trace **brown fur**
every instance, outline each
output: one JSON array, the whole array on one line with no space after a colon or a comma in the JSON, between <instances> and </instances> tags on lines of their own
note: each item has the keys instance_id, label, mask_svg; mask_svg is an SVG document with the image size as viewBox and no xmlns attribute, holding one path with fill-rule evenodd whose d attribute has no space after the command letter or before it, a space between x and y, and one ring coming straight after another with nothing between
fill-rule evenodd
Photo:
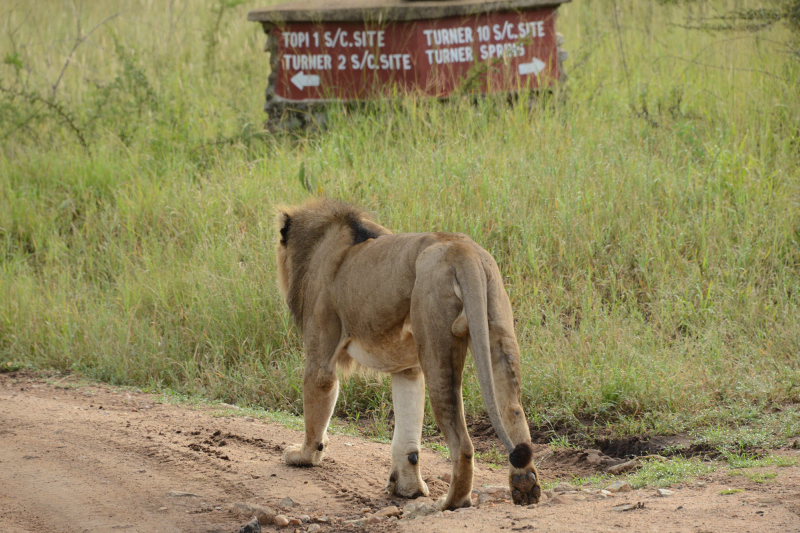
<instances>
[{"instance_id":1,"label":"brown fur","mask_svg":"<svg viewBox=\"0 0 800 533\"><path fill-rule=\"evenodd\" d=\"M461 380L468 345L473 354L486 406L494 428L509 452L515 451L508 469L513 499L519 504L539 502L540 486L529 445L530 435L520 401L520 362L510 305L496 264L489 254L465 235L445 233L393 234L350 205L330 200L316 200L297 207L282 207L277 219L281 236L277 248L279 289L303 334L306 362L304 389L305 442L287 449L284 456L289 465L319 464L324 454L327 427L338 393L337 370L354 362L392 375L396 433L392 443L392 465L387 484L388 491L408 498L429 494L417 465L424 403L424 386L427 381L433 412L450 448L453 465L452 482L447 496L440 504L444 508L469 506L472 483L473 448L467 432L461 397Z\"/></svg>"}]
</instances>

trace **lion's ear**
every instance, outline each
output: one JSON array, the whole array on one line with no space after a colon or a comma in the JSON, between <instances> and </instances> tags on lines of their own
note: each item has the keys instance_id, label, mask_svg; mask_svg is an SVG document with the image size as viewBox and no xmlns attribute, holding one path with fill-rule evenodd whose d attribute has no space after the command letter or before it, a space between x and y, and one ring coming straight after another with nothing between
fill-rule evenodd
<instances>
[{"instance_id":1,"label":"lion's ear","mask_svg":"<svg viewBox=\"0 0 800 533\"><path fill-rule=\"evenodd\" d=\"M281 237L280 244L286 246L288 239L289 232L292 220L288 213L283 211L279 211L277 216L278 226L280 229L280 233Z\"/></svg>"}]
</instances>

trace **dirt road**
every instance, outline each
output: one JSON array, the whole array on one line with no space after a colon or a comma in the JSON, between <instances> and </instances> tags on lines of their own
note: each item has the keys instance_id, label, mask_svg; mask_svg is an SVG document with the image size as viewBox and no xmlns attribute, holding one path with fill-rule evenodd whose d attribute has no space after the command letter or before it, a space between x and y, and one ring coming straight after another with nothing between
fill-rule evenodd
<instances>
[{"instance_id":1,"label":"dirt road","mask_svg":"<svg viewBox=\"0 0 800 533\"><path fill-rule=\"evenodd\" d=\"M308 522L288 526L285 531L352 531L358 529L407 532L502 531L800 531L800 467L772 468L778 477L758 484L743 476L729 476L723 468L698 482L693 480L673 489L673 494L660 498L653 487L606 497L585 491L552 495L535 507L517 507L481 488L489 501L471 509L416 518L391 519L361 527L345 522L362 517L365 507L375 511L395 504L402 509L408 501L384 495L383 488L389 465L389 445L370 442L352 436L334 435L323 467L291 469L280 461L285 444L301 441L301 433L248 416L219 416L218 407L165 405L149 394L97 385L75 385L71 378L45 380L32 374L0 373L0 531L10 533L122 531L139 532L234 532L250 520L228 509L239 501L269 506L294 519L307 514ZM599 454L538 446L540 473L545 480L588 474L600 467ZM437 453L425 449L422 455L423 474L431 489L431 501L445 492L448 484L439 478L451 468ZM478 464L475 487L505 484L504 473ZM623 504L641 502L644 506L625 512L613 509ZM737 488L745 490L722 496L721 490Z\"/></svg>"}]
</instances>

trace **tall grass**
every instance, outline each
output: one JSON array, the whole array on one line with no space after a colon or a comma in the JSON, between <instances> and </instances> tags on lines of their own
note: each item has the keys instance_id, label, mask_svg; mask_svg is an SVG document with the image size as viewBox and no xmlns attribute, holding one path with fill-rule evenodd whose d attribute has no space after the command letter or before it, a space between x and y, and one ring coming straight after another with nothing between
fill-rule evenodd
<instances>
[{"instance_id":1,"label":"tall grass","mask_svg":"<svg viewBox=\"0 0 800 533\"><path fill-rule=\"evenodd\" d=\"M580 1L562 6L557 24L571 53L567 86L529 106L492 98L441 103L411 99L377 103L358 115L331 108L326 132L274 137L263 132L261 107L269 68L260 27L246 21L246 12L266 2L160 2L130 0L114 3L1 3L0 137L0 361L21 361L123 384L143 384L276 409L301 410L302 345L275 288L273 206L305 199L301 174L324 194L361 204L382 224L396 231L462 230L493 253L506 277L524 360L524 399L531 421L542 426L579 420L635 431L686 431L753 406L800 402L800 69L788 29L780 24L759 32L711 33L681 27L702 16L726 10L729 4ZM391 396L387 381L367 375L345 382L337 409L341 416L385 415ZM469 413L480 415L483 406L474 374L468 374L465 395Z\"/></svg>"}]
</instances>

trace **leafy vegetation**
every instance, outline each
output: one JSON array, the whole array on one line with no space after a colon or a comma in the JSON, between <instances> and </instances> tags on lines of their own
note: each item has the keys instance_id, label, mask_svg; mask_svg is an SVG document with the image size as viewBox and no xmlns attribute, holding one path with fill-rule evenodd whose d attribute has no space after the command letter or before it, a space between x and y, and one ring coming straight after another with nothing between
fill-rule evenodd
<instances>
[{"instance_id":1,"label":"leafy vegetation","mask_svg":"<svg viewBox=\"0 0 800 533\"><path fill-rule=\"evenodd\" d=\"M775 472L746 472L736 471L729 474L735 476L739 475L743 476L747 478L755 483L766 483L776 478L778 474Z\"/></svg>"},{"instance_id":2,"label":"leafy vegetation","mask_svg":"<svg viewBox=\"0 0 800 533\"><path fill-rule=\"evenodd\" d=\"M246 21L246 12L264 1L147 2L124 0L114 3L0 4L0 368L28 366L72 372L118 384L140 386L300 414L303 349L275 287L273 209L276 204L301 202L311 189L364 206L381 223L397 231L465 231L495 255L506 278L524 359L524 403L531 422L541 427L589 425L618 434L687 432L734 449L779 444L799 434L800 370L800 72L793 19L784 17L758 28L734 28L724 33L691 29L695 22L737 9L761 7L750 2L619 3L605 0L562 5L557 25L570 52L568 84L551 97L508 105L504 97L439 103L411 98L376 103L358 114L331 108L326 132L274 136L263 132L261 111L268 70L261 27ZM389 381L364 374L343 383L336 414L391 422ZM464 394L468 413L480 417L484 408L473 369L469 365Z\"/></svg>"},{"instance_id":3,"label":"leafy vegetation","mask_svg":"<svg viewBox=\"0 0 800 533\"><path fill-rule=\"evenodd\" d=\"M735 488L737 489L726 489L719 492L719 494L724 496L737 494L740 493L744 492L745 489Z\"/></svg>"},{"instance_id":4,"label":"leafy vegetation","mask_svg":"<svg viewBox=\"0 0 800 533\"><path fill-rule=\"evenodd\" d=\"M713 472L716 468L716 464L696 459L688 459L674 456L670 461L645 461L640 469L635 474L628 476L628 481L632 488L653 487L667 487L674 483L679 483Z\"/></svg>"},{"instance_id":5,"label":"leafy vegetation","mask_svg":"<svg viewBox=\"0 0 800 533\"><path fill-rule=\"evenodd\" d=\"M797 465L797 460L792 458L772 455L760 456L748 453L741 453L739 454L731 453L722 454L732 469L738 469L770 466L785 467Z\"/></svg>"}]
</instances>

